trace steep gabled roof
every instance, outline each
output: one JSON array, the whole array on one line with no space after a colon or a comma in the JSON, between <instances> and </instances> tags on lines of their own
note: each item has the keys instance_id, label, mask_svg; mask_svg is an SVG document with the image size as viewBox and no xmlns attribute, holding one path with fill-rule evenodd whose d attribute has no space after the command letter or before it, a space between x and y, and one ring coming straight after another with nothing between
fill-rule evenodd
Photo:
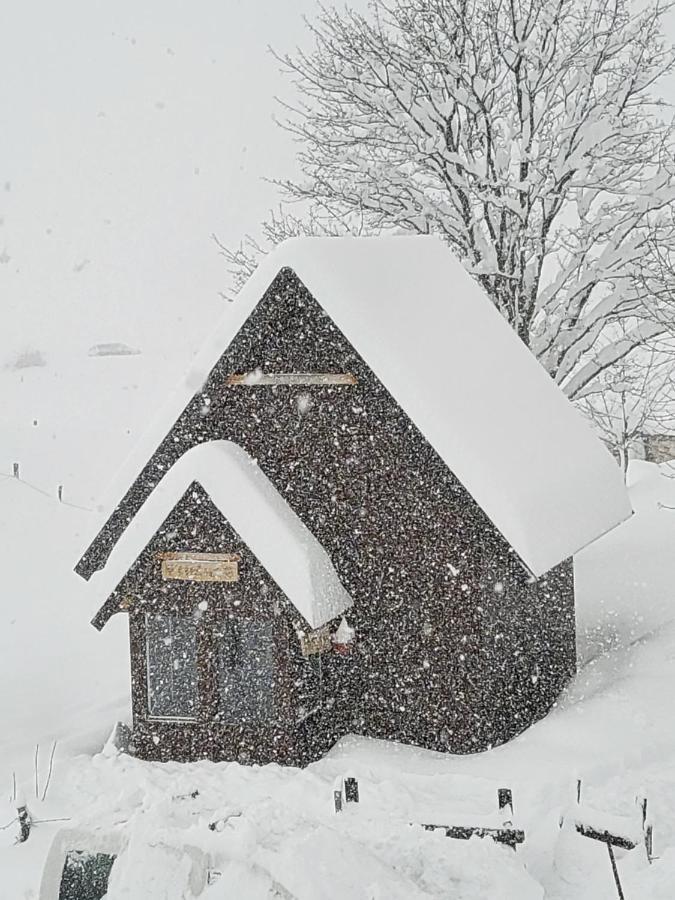
<instances>
[{"instance_id":1,"label":"steep gabled roof","mask_svg":"<svg viewBox=\"0 0 675 900\"><path fill-rule=\"evenodd\" d=\"M191 484L199 483L214 504L310 626L317 629L352 606L352 600L342 585L326 552L247 453L230 441L213 441L199 445L188 451L173 465L150 495L118 541L105 567L92 578L92 585L102 601L111 595Z\"/></svg>"},{"instance_id":2,"label":"steep gabled roof","mask_svg":"<svg viewBox=\"0 0 675 900\"><path fill-rule=\"evenodd\" d=\"M448 248L437 237L400 237L366 238L306 238L287 241L266 257L224 316L185 381L143 439L118 480L112 496L112 509L126 492L283 267L292 269L536 577L541 575L630 516L632 511L619 469L603 445Z\"/></svg>"}]
</instances>

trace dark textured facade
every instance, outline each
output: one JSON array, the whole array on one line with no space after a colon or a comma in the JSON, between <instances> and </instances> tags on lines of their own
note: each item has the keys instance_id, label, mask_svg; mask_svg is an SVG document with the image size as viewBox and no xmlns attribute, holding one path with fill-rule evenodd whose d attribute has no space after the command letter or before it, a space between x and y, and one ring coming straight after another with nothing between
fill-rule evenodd
<instances>
[{"instance_id":1,"label":"dark textured facade","mask_svg":"<svg viewBox=\"0 0 675 900\"><path fill-rule=\"evenodd\" d=\"M126 526L175 460L200 442L226 439L237 443L249 453L326 550L355 605L347 617L356 630L355 650L347 657L323 653L320 710L305 718L317 689L313 664L299 654L293 609L200 489L189 492L117 588L130 612L135 745L137 754L151 758L232 758L302 762L324 751L335 738L350 732L407 742L438 750L472 752L506 741L546 713L575 669L574 591L571 559L534 582L512 549L369 368L290 269L282 270L76 568L84 578L103 565ZM144 614L155 604L187 610L207 598L208 606L200 627L211 633L236 590L254 617L274 619L279 667L274 727L218 722L208 637L200 644L199 722L153 722L146 703ZM186 548L197 551L237 550L242 556L242 578L236 585L161 585L155 553ZM357 383L341 385L226 384L229 375L257 370L267 372L352 373ZM186 523L198 521L196 534Z\"/></svg>"}]
</instances>

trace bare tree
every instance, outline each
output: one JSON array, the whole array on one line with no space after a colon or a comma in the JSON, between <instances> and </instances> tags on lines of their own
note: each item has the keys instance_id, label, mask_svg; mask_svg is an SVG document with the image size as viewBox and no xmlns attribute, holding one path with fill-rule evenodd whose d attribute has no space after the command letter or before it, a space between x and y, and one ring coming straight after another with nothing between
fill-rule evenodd
<instances>
[{"instance_id":1,"label":"bare tree","mask_svg":"<svg viewBox=\"0 0 675 900\"><path fill-rule=\"evenodd\" d=\"M596 379L593 391L588 393L578 404L591 420L602 439L618 460L626 478L630 459L643 456L645 437L650 434L671 433L675 430L675 347L670 343L653 343L639 349L628 359L622 361Z\"/></svg>"},{"instance_id":2,"label":"bare tree","mask_svg":"<svg viewBox=\"0 0 675 900\"><path fill-rule=\"evenodd\" d=\"M663 17L670 6L660 0L639 6L621 0L371 0L368 15L325 8L311 28L314 49L279 58L297 86L299 102L286 108L283 124L297 141L302 178L278 183L286 200L301 204L297 217L282 211L264 225L262 246L250 240L237 251L224 250L238 283L244 280L262 252L283 236L296 233L379 233L397 230L441 234L483 286L491 299L570 397L581 397L598 376L672 324L672 256L675 240L672 146L673 130L652 90L658 79L673 68L674 52L663 36ZM608 340L617 321L627 325L616 340Z\"/></svg>"},{"instance_id":3,"label":"bare tree","mask_svg":"<svg viewBox=\"0 0 675 900\"><path fill-rule=\"evenodd\" d=\"M336 236L346 233L336 223L319 216L311 206L304 217L294 216L280 206L278 212L272 211L268 220L261 224L262 235L261 242L247 234L239 247L233 250L227 247L213 233L212 238L227 262L232 281L232 293L224 295L229 299L233 299L255 270L261 256L265 254L267 248L275 246L290 237L307 236Z\"/></svg>"}]
</instances>

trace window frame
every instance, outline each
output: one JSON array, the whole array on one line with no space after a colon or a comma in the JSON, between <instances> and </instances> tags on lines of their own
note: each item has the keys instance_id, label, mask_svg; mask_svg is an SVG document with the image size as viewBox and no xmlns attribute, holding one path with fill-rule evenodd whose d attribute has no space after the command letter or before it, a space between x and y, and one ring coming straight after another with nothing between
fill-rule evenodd
<instances>
[{"instance_id":1,"label":"window frame","mask_svg":"<svg viewBox=\"0 0 675 900\"><path fill-rule=\"evenodd\" d=\"M194 584L189 594L178 595L173 592L132 608L129 615L132 691L132 706L134 726L152 730L152 726L180 727L200 729L214 727L223 731L237 730L243 733L269 729L285 730L295 722L300 699L298 681L302 660L297 643L297 622L285 607L276 585L262 580L259 596L241 595L221 600L214 599L213 585ZM218 646L216 634L222 622L231 619L247 619L271 623L274 660L274 689L272 699L275 714L266 721L228 721L219 717L219 692L216 658ZM208 600L208 605L196 622L197 696L193 716L160 716L151 714L149 699L149 672L147 614L172 614L190 618L202 600Z\"/></svg>"}]
</instances>

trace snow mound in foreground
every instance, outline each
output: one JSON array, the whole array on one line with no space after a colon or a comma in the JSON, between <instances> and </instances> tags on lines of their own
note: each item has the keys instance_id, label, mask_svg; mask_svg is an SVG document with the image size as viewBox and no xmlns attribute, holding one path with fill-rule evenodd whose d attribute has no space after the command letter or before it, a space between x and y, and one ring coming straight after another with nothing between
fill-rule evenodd
<instances>
[{"instance_id":1,"label":"snow mound in foreground","mask_svg":"<svg viewBox=\"0 0 675 900\"><path fill-rule=\"evenodd\" d=\"M104 852L118 856L112 867L106 900L139 900L138 885L143 885L143 897L167 900L251 900L276 897L292 900L332 900L339 897L354 900L430 900L434 898L543 900L542 888L528 874L518 854L489 840L451 841L440 832L427 832L418 825L430 815L470 824L472 805L482 821L496 818L496 794L487 780L455 777L439 771L436 779L413 789L402 783L398 797L391 797L391 786L364 770L360 775L361 802L336 815L332 808L332 787L342 764L328 759L304 771L276 766L244 767L237 764L148 764L123 756L98 757L67 762L51 804L67 805L75 817L61 834L57 833L47 861L39 900L55 900L66 850ZM209 885L209 873L221 876ZM438 788L446 794L439 804Z\"/></svg>"},{"instance_id":2,"label":"snow mound in foreground","mask_svg":"<svg viewBox=\"0 0 675 900\"><path fill-rule=\"evenodd\" d=\"M4 494L14 512L1 536L17 577L4 581L13 598L12 614L0 636L4 684L9 685L5 734L0 736L0 776L10 788L14 770L35 819L68 819L89 831L128 830L138 848L161 835L168 846L194 846L221 859L223 876L201 894L209 900L285 897L328 898L400 896L478 900L556 900L609 900L616 895L605 846L558 827L560 815L573 809L576 777L583 777L585 803L607 817L636 817L635 795L647 795L658 859L649 867L640 852L618 853L618 866L629 900L670 900L675 877L675 725L669 713L675 679L675 553L673 482L645 463L636 469L636 516L582 554L577 566L578 617L587 662L552 714L507 745L473 757L458 757L357 738L343 740L324 760L302 771L274 766L245 768L235 764L147 764L122 756L73 756L96 745L73 736L76 731L114 718L113 699L129 680L125 628L112 629L108 644L87 625L90 615L75 576L58 568L64 555L74 559L86 516L9 479ZM0 832L1 897L36 900L45 858L64 822L37 823L26 844L14 845L12 828ZM526 830L526 842L516 853L485 841L460 842L410 827L411 822L483 824L494 814L498 787L512 787L518 824ZM53 778L45 803L35 800L33 758L36 738L52 729L59 736ZM362 799L359 808L335 817L330 806L334 779L350 772L359 777ZM150 856L142 852L120 868L118 877L146 879ZM46 778L45 746L42 742L38 770L41 790ZM16 816L13 804L0 811L2 827ZM123 880L114 888L140 900ZM39 558L32 548L41 534Z\"/></svg>"}]
</instances>

